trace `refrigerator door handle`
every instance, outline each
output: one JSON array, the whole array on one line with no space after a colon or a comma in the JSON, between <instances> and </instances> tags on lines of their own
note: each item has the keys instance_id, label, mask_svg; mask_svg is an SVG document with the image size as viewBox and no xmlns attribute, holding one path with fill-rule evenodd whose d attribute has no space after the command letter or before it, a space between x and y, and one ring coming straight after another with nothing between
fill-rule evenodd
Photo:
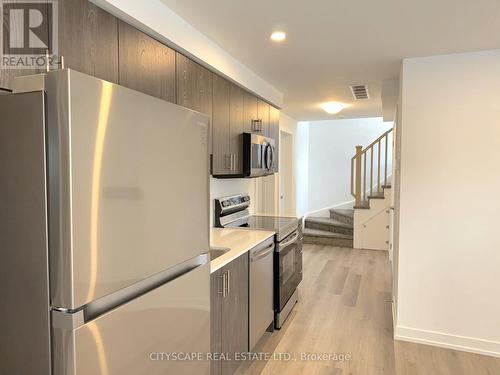
<instances>
[{"instance_id":1,"label":"refrigerator door handle","mask_svg":"<svg viewBox=\"0 0 500 375\"><path fill-rule=\"evenodd\" d=\"M54 308L51 313L52 317L52 324L54 328L58 328L68 330L73 330L79 328L85 324L84 313L83 309L75 311Z\"/></svg>"},{"instance_id":2,"label":"refrigerator door handle","mask_svg":"<svg viewBox=\"0 0 500 375\"><path fill-rule=\"evenodd\" d=\"M75 329L98 318L102 315L143 295L182 276L199 267L208 263L208 254L203 254L187 261L156 274L144 280L122 289L116 292L100 298L77 309L71 310L58 307L52 308L52 317L54 326L58 328L69 329Z\"/></svg>"}]
</instances>

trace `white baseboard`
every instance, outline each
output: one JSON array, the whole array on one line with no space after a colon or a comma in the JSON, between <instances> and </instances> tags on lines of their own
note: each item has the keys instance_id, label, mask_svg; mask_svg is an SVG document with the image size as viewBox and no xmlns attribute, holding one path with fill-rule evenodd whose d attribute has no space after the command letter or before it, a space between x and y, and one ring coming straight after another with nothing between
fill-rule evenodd
<instances>
[{"instance_id":1,"label":"white baseboard","mask_svg":"<svg viewBox=\"0 0 500 375\"><path fill-rule=\"evenodd\" d=\"M330 214L326 215L326 211L330 209L352 209L354 205L354 200L350 200L345 202L322 208L314 211L310 211L307 215L308 216L313 216L320 215L324 213L327 217Z\"/></svg>"},{"instance_id":2,"label":"white baseboard","mask_svg":"<svg viewBox=\"0 0 500 375\"><path fill-rule=\"evenodd\" d=\"M401 326L395 326L394 337L397 341L398 340L435 346L469 352L479 354L497 357L500 357L500 342L491 341L482 339L453 335L432 331L423 330Z\"/></svg>"}]
</instances>

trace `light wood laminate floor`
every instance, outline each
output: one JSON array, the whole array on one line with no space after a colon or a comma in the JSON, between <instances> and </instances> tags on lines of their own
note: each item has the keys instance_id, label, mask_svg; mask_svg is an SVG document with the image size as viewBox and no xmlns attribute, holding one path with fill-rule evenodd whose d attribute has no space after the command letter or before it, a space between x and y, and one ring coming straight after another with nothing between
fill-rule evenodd
<instances>
[{"instance_id":1,"label":"light wood laminate floor","mask_svg":"<svg viewBox=\"0 0 500 375\"><path fill-rule=\"evenodd\" d=\"M299 301L282 329L273 333L268 333L262 338L254 352L280 353L291 353L295 360L256 360L241 364L237 375L291 375L295 374L336 375L394 375L500 375L500 359L447 349L393 340L391 304L391 276L389 260L386 252L358 250L317 245L304 245L304 278L299 288ZM350 353L350 361L301 361L301 353Z\"/></svg>"}]
</instances>

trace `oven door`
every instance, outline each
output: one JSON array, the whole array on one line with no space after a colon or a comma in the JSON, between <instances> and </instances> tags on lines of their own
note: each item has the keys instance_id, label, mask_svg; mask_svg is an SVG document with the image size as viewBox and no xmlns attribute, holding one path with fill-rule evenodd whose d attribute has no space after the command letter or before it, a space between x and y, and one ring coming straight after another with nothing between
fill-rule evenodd
<instances>
[{"instance_id":1,"label":"oven door","mask_svg":"<svg viewBox=\"0 0 500 375\"><path fill-rule=\"evenodd\" d=\"M277 245L276 262L276 271L275 306L277 311L281 311L296 289L302 279L302 240L300 237L300 232L296 230Z\"/></svg>"}]
</instances>

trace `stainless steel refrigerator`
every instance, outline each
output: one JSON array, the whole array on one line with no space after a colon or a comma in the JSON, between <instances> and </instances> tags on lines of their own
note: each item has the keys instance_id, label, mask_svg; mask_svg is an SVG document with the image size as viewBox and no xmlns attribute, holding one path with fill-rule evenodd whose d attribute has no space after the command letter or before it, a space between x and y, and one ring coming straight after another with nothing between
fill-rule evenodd
<instances>
[{"instance_id":1,"label":"stainless steel refrigerator","mask_svg":"<svg viewBox=\"0 0 500 375\"><path fill-rule=\"evenodd\" d=\"M17 79L15 93L0 96L0 252L0 374L68 375L209 374L209 363L202 358L209 351L210 277L207 253L209 249L208 142L207 138L208 117L201 114L144 94L67 69L41 75ZM196 360L184 353L203 353Z\"/></svg>"}]
</instances>

